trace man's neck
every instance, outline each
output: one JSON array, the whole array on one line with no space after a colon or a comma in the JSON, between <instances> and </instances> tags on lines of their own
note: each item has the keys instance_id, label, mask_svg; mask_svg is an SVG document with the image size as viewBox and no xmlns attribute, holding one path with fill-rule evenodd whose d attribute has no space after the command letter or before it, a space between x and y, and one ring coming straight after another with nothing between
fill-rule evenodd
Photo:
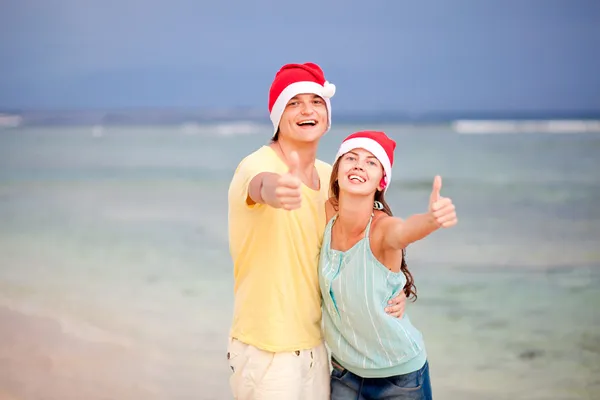
<instances>
[{"instance_id":1,"label":"man's neck","mask_svg":"<svg viewBox=\"0 0 600 400\"><path fill-rule=\"evenodd\" d=\"M291 152L295 151L298 153L300 164L300 170L308 174L311 173L315 163L318 145L318 142L305 143L292 141L288 141L280 137L279 140L270 146L281 152L286 162Z\"/></svg>"},{"instance_id":2,"label":"man's neck","mask_svg":"<svg viewBox=\"0 0 600 400\"><path fill-rule=\"evenodd\" d=\"M373 204L374 200L370 197L362 196L354 196L346 193L339 197L338 212L338 216L335 225L339 224L340 231L345 235L354 236L358 235L364 231L373 212Z\"/></svg>"}]
</instances>

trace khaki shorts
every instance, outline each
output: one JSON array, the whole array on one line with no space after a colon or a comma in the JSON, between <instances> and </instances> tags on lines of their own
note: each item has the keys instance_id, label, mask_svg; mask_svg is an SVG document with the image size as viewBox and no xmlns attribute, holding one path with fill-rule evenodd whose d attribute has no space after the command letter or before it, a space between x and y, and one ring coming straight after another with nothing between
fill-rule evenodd
<instances>
[{"instance_id":1,"label":"khaki shorts","mask_svg":"<svg viewBox=\"0 0 600 400\"><path fill-rule=\"evenodd\" d=\"M271 353L246 344L234 339L230 339L228 349L228 360L231 371L230 384L234 399L239 400L330 400L330 365L327 350L323 343L311 349L288 352Z\"/></svg>"}]
</instances>

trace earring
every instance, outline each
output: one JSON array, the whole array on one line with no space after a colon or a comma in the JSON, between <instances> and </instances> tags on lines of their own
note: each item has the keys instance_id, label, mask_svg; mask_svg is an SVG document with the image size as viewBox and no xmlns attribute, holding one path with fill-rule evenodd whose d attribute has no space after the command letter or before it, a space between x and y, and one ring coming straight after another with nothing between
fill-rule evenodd
<instances>
[{"instance_id":1,"label":"earring","mask_svg":"<svg viewBox=\"0 0 600 400\"><path fill-rule=\"evenodd\" d=\"M373 208L377 210L383 210L383 208L384 208L382 203L378 201L374 201L374 206Z\"/></svg>"}]
</instances>

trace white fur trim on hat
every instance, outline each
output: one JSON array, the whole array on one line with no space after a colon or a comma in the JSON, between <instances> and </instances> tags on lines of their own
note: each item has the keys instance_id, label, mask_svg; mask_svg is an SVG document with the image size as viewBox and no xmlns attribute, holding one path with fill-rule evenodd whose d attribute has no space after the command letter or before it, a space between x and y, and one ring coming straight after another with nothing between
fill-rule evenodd
<instances>
[{"instance_id":1,"label":"white fur trim on hat","mask_svg":"<svg viewBox=\"0 0 600 400\"><path fill-rule=\"evenodd\" d=\"M330 98L334 96L336 89L335 85L327 81L325 81L323 87L323 96L326 98Z\"/></svg>"},{"instance_id":2,"label":"white fur trim on hat","mask_svg":"<svg viewBox=\"0 0 600 400\"><path fill-rule=\"evenodd\" d=\"M386 185L383 191L386 191L390 184L392 175L392 170L390 161L384 148L376 141L370 138L364 137L354 137L343 142L340 147L335 157L335 161L344 154L354 149L361 148L370 152L379 160L383 167L385 174L385 181Z\"/></svg>"},{"instance_id":3,"label":"white fur trim on hat","mask_svg":"<svg viewBox=\"0 0 600 400\"><path fill-rule=\"evenodd\" d=\"M315 82L307 81L300 81L288 85L280 94L274 104L271 111L270 116L274 128L273 137L278 130L281 117L289 100L297 95L306 93L315 94L322 97L326 103L328 115L328 125L327 130L329 130L331 126L331 108L330 99L335 93L335 85L325 82L324 87Z\"/></svg>"}]
</instances>

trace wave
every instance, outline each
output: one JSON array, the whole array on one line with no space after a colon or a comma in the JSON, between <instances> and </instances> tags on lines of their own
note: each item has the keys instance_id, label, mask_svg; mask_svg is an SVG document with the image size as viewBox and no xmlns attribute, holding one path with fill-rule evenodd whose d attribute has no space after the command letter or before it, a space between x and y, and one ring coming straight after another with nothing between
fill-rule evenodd
<instances>
[{"instance_id":1,"label":"wave","mask_svg":"<svg viewBox=\"0 0 600 400\"><path fill-rule=\"evenodd\" d=\"M595 176L580 176L577 180L572 177L539 177L528 179L512 177L494 179L488 178L482 180L463 178L444 178L444 185L454 191L491 191L495 190L527 193L528 191L545 190L556 192L568 192L576 189L583 190L600 191L600 184ZM433 178L404 179L400 178L394 185L393 183L389 190L408 191L432 191Z\"/></svg>"},{"instance_id":2,"label":"wave","mask_svg":"<svg viewBox=\"0 0 600 400\"><path fill-rule=\"evenodd\" d=\"M600 120L456 120L447 125L423 126L398 124L392 125L390 129L410 132L435 130L449 130L459 134L512 134L533 133L566 134L600 133ZM265 134L271 132L271 125L252 121L236 121L238 122L204 123L191 122L180 125L181 132L187 135L207 135L230 136Z\"/></svg>"},{"instance_id":3,"label":"wave","mask_svg":"<svg viewBox=\"0 0 600 400\"><path fill-rule=\"evenodd\" d=\"M180 131L186 135L210 135L229 136L248 135L263 134L269 131L269 127L264 124L255 123L250 121L240 121L238 122L208 124L205 123L201 124L193 122L185 123L180 126Z\"/></svg>"},{"instance_id":4,"label":"wave","mask_svg":"<svg viewBox=\"0 0 600 400\"><path fill-rule=\"evenodd\" d=\"M600 132L600 120L456 120L451 125L452 129L457 133L462 134L507 134L530 133L558 133L562 134L569 133L574 134L581 133Z\"/></svg>"}]
</instances>

